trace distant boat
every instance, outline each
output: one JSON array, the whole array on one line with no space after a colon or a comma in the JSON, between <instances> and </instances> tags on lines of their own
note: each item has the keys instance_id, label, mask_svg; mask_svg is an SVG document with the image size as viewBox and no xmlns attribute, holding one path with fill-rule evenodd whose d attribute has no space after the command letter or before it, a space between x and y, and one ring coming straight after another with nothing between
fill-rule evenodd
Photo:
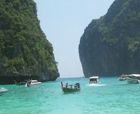
<instances>
[{"instance_id":1,"label":"distant boat","mask_svg":"<svg viewBox=\"0 0 140 114\"><path fill-rule=\"evenodd\" d=\"M66 85L66 87L63 87L63 82L61 82L61 86L62 90L64 93L73 92L80 91L81 90L80 85L80 83L76 83L74 86L74 87L73 89L72 85ZM71 87L68 87L69 86Z\"/></svg>"},{"instance_id":2,"label":"distant boat","mask_svg":"<svg viewBox=\"0 0 140 114\"><path fill-rule=\"evenodd\" d=\"M26 82L25 87L28 87L41 84L43 82L39 82L36 80L30 80Z\"/></svg>"},{"instance_id":3,"label":"distant boat","mask_svg":"<svg viewBox=\"0 0 140 114\"><path fill-rule=\"evenodd\" d=\"M128 75L125 75L123 73L119 79L119 81L125 81L126 80Z\"/></svg>"},{"instance_id":4,"label":"distant boat","mask_svg":"<svg viewBox=\"0 0 140 114\"><path fill-rule=\"evenodd\" d=\"M4 94L4 93L8 91L8 89L2 88L0 88L0 96Z\"/></svg>"},{"instance_id":5,"label":"distant boat","mask_svg":"<svg viewBox=\"0 0 140 114\"><path fill-rule=\"evenodd\" d=\"M85 79L85 76L84 76L82 77L81 78L81 79Z\"/></svg>"},{"instance_id":6,"label":"distant boat","mask_svg":"<svg viewBox=\"0 0 140 114\"><path fill-rule=\"evenodd\" d=\"M89 84L98 83L99 81L99 76L93 76L89 78Z\"/></svg>"},{"instance_id":7,"label":"distant boat","mask_svg":"<svg viewBox=\"0 0 140 114\"><path fill-rule=\"evenodd\" d=\"M14 81L16 85L25 85L28 80L18 82L17 83L15 79Z\"/></svg>"},{"instance_id":8,"label":"distant boat","mask_svg":"<svg viewBox=\"0 0 140 114\"><path fill-rule=\"evenodd\" d=\"M140 74L129 74L127 77L127 81L128 83L132 83L135 84L140 83Z\"/></svg>"}]
</instances>

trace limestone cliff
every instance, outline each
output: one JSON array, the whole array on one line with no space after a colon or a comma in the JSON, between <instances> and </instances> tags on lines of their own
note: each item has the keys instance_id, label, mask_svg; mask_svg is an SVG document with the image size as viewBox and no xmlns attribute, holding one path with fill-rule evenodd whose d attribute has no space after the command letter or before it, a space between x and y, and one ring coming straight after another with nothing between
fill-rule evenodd
<instances>
[{"instance_id":1,"label":"limestone cliff","mask_svg":"<svg viewBox=\"0 0 140 114\"><path fill-rule=\"evenodd\" d=\"M87 78L93 75L106 76L117 76L123 74L136 73L140 73L140 10L139 5L140 7L140 1L138 0L115 0L114 2L108 10L108 12L103 16L99 19L95 20L95 19L91 22L85 30L84 33L81 38L79 46L79 54L84 74Z\"/></svg>"},{"instance_id":2,"label":"limestone cliff","mask_svg":"<svg viewBox=\"0 0 140 114\"><path fill-rule=\"evenodd\" d=\"M25 79L32 78L37 79L41 81L46 81L55 80L59 75L57 67L57 63L54 58L53 49L51 43L47 40L45 35L41 29L39 23L37 16L36 3L32 0L1 0L0 3L0 84L14 83L14 79L22 80Z\"/></svg>"}]
</instances>

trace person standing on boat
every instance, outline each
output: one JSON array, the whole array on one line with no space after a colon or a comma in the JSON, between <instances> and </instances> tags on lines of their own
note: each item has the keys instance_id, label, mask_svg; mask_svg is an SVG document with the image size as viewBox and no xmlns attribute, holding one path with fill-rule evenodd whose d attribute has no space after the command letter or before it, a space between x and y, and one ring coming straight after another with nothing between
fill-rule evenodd
<instances>
[{"instance_id":1,"label":"person standing on boat","mask_svg":"<svg viewBox=\"0 0 140 114\"><path fill-rule=\"evenodd\" d=\"M70 89L73 89L72 85L70 85Z\"/></svg>"},{"instance_id":2,"label":"person standing on boat","mask_svg":"<svg viewBox=\"0 0 140 114\"><path fill-rule=\"evenodd\" d=\"M66 83L66 89L68 87L68 83Z\"/></svg>"}]
</instances>

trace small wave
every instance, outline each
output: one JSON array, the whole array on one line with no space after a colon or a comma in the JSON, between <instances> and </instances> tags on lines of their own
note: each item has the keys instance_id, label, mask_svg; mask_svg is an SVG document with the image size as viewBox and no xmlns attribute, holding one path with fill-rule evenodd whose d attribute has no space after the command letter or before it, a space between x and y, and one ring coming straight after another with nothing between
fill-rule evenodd
<instances>
[{"instance_id":1,"label":"small wave","mask_svg":"<svg viewBox=\"0 0 140 114\"><path fill-rule=\"evenodd\" d=\"M86 86L107 86L104 84L86 84Z\"/></svg>"}]
</instances>

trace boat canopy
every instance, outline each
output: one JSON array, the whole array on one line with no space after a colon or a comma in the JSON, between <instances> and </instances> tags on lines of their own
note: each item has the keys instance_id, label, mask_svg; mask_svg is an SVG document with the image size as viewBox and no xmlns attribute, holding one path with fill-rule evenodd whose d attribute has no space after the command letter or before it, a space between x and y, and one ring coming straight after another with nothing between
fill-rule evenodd
<instances>
[{"instance_id":1,"label":"boat canopy","mask_svg":"<svg viewBox=\"0 0 140 114\"><path fill-rule=\"evenodd\" d=\"M140 74L129 74L131 75L127 75L130 77L140 77Z\"/></svg>"},{"instance_id":2,"label":"boat canopy","mask_svg":"<svg viewBox=\"0 0 140 114\"><path fill-rule=\"evenodd\" d=\"M92 81L97 81L99 78L99 76L93 76L92 78L91 76L89 80Z\"/></svg>"},{"instance_id":3,"label":"boat canopy","mask_svg":"<svg viewBox=\"0 0 140 114\"><path fill-rule=\"evenodd\" d=\"M125 74L122 74L121 77L127 77L129 75Z\"/></svg>"},{"instance_id":4,"label":"boat canopy","mask_svg":"<svg viewBox=\"0 0 140 114\"><path fill-rule=\"evenodd\" d=\"M36 80L31 80L32 84L33 83L39 82Z\"/></svg>"},{"instance_id":5,"label":"boat canopy","mask_svg":"<svg viewBox=\"0 0 140 114\"><path fill-rule=\"evenodd\" d=\"M92 76L94 77L90 77L90 79L98 79L100 77L98 76Z\"/></svg>"}]
</instances>

